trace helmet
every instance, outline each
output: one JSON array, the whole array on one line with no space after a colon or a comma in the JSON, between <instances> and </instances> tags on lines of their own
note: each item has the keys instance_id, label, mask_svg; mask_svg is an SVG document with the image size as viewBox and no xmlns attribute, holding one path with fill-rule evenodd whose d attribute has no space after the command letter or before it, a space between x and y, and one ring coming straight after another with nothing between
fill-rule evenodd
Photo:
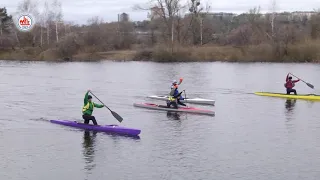
<instances>
[{"instance_id":1,"label":"helmet","mask_svg":"<svg viewBox=\"0 0 320 180\"><path fill-rule=\"evenodd\" d=\"M88 95L88 99L92 99L92 96L90 95Z\"/></svg>"},{"instance_id":2,"label":"helmet","mask_svg":"<svg viewBox=\"0 0 320 180\"><path fill-rule=\"evenodd\" d=\"M292 79L291 75L289 78L290 79Z\"/></svg>"},{"instance_id":3,"label":"helmet","mask_svg":"<svg viewBox=\"0 0 320 180\"><path fill-rule=\"evenodd\" d=\"M172 84L177 84L177 82L178 81L174 80L173 79Z\"/></svg>"}]
</instances>

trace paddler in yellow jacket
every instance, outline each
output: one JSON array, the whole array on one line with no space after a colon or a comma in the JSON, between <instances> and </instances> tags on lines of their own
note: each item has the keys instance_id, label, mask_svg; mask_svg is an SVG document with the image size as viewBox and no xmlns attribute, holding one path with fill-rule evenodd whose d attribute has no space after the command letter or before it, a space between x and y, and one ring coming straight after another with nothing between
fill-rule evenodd
<instances>
[{"instance_id":1,"label":"paddler in yellow jacket","mask_svg":"<svg viewBox=\"0 0 320 180\"><path fill-rule=\"evenodd\" d=\"M93 102L92 101L92 96L90 95L88 95L90 91L89 89L85 95L84 100L84 105L82 111L83 115L82 116L84 120L85 125L86 124L89 124L89 121L92 120L94 125L98 125L96 120L94 116L92 116L92 114L94 107L99 108L101 108L105 106L103 105L97 104Z\"/></svg>"}]
</instances>

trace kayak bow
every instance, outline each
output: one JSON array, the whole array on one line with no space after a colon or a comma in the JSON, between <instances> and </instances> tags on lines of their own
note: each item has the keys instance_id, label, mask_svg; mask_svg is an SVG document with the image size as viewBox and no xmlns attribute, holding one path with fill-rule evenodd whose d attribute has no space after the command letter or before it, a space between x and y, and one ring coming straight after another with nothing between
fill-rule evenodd
<instances>
[{"instance_id":1,"label":"kayak bow","mask_svg":"<svg viewBox=\"0 0 320 180\"><path fill-rule=\"evenodd\" d=\"M320 101L320 95L308 94L297 94L299 95L290 94L290 95L282 93L265 92L255 92L256 95L264 96L277 97L283 98L296 99L300 99L309 100Z\"/></svg>"},{"instance_id":2,"label":"kayak bow","mask_svg":"<svg viewBox=\"0 0 320 180\"><path fill-rule=\"evenodd\" d=\"M161 110L165 111L182 112L193 113L198 114L211 115L215 115L215 112L213 111L201 109L193 107L178 107L178 109L172 108L168 108L167 106L161 105L150 103L134 103L133 105L136 107L146 108L148 109Z\"/></svg>"},{"instance_id":3,"label":"kayak bow","mask_svg":"<svg viewBox=\"0 0 320 180\"><path fill-rule=\"evenodd\" d=\"M50 120L51 123L53 123L68 126L83 129L87 130L91 130L101 132L113 133L125 135L137 136L140 134L141 130L137 129L128 128L115 125L95 125L80 123L74 121L64 120Z\"/></svg>"},{"instance_id":4,"label":"kayak bow","mask_svg":"<svg viewBox=\"0 0 320 180\"><path fill-rule=\"evenodd\" d=\"M179 100L183 103L197 104L206 105L210 105L214 106L215 104L215 100L206 99L198 98L186 98L183 100ZM159 100L164 100L164 101L168 100L168 96L163 96L153 95L151 96L147 96L147 98Z\"/></svg>"}]
</instances>

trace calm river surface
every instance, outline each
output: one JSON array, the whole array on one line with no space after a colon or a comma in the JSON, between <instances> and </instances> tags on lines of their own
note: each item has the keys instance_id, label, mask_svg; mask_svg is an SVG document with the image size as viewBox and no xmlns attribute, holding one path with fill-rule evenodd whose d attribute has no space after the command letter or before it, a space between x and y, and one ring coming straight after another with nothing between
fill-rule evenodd
<instances>
[{"instance_id":1,"label":"calm river surface","mask_svg":"<svg viewBox=\"0 0 320 180\"><path fill-rule=\"evenodd\" d=\"M146 62L112 62L80 63L12 62L0 61L0 92L2 101L0 105L2 112L0 118L0 180L34 180L38 179L55 180L107 179L112 180L234 180L315 180L320 178L320 102L312 102L301 100L289 102L285 99L257 96L251 93L258 91L284 92L283 84L287 72L291 72L314 85L318 89L313 90L301 82L295 86L299 93L320 93L320 66L312 64L279 64L257 63L250 64L214 63L189 63L165 64ZM141 129L140 139L84 131L49 123L49 119L61 119L80 120L84 94L90 88L104 103L123 117L122 126ZM190 105L214 110L217 114L213 117L203 115L181 114L168 114L163 111L156 111L133 107L133 102L166 102L146 99L147 95L162 95L168 93L172 79L185 78L179 90L186 89L187 97L202 97L216 100L216 106L206 106ZM95 109L94 114L100 124L119 124L107 109Z\"/></svg>"}]
</instances>

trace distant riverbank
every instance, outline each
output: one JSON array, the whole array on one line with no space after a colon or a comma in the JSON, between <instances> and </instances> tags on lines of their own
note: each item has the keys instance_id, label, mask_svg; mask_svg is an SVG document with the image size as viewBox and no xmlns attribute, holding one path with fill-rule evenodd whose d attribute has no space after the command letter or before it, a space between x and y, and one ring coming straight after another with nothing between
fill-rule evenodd
<instances>
[{"instance_id":1,"label":"distant riverbank","mask_svg":"<svg viewBox=\"0 0 320 180\"><path fill-rule=\"evenodd\" d=\"M173 50L169 47L160 46L152 48L143 48L131 50L118 50L103 52L84 52L82 51L75 54L71 57L62 57L57 50L53 48L44 50L39 47L27 47L27 48L4 50L0 51L0 59L5 60L22 60L45 61L91 61L108 60L131 61L144 61L167 62L209 62L213 61L236 62L302 62L300 63L309 62L320 62L320 43L316 41L309 41L304 43L284 46L280 47L275 47L269 44L262 44L254 46L216 46L212 45L202 46L195 46L187 47L175 46Z\"/></svg>"}]
</instances>

